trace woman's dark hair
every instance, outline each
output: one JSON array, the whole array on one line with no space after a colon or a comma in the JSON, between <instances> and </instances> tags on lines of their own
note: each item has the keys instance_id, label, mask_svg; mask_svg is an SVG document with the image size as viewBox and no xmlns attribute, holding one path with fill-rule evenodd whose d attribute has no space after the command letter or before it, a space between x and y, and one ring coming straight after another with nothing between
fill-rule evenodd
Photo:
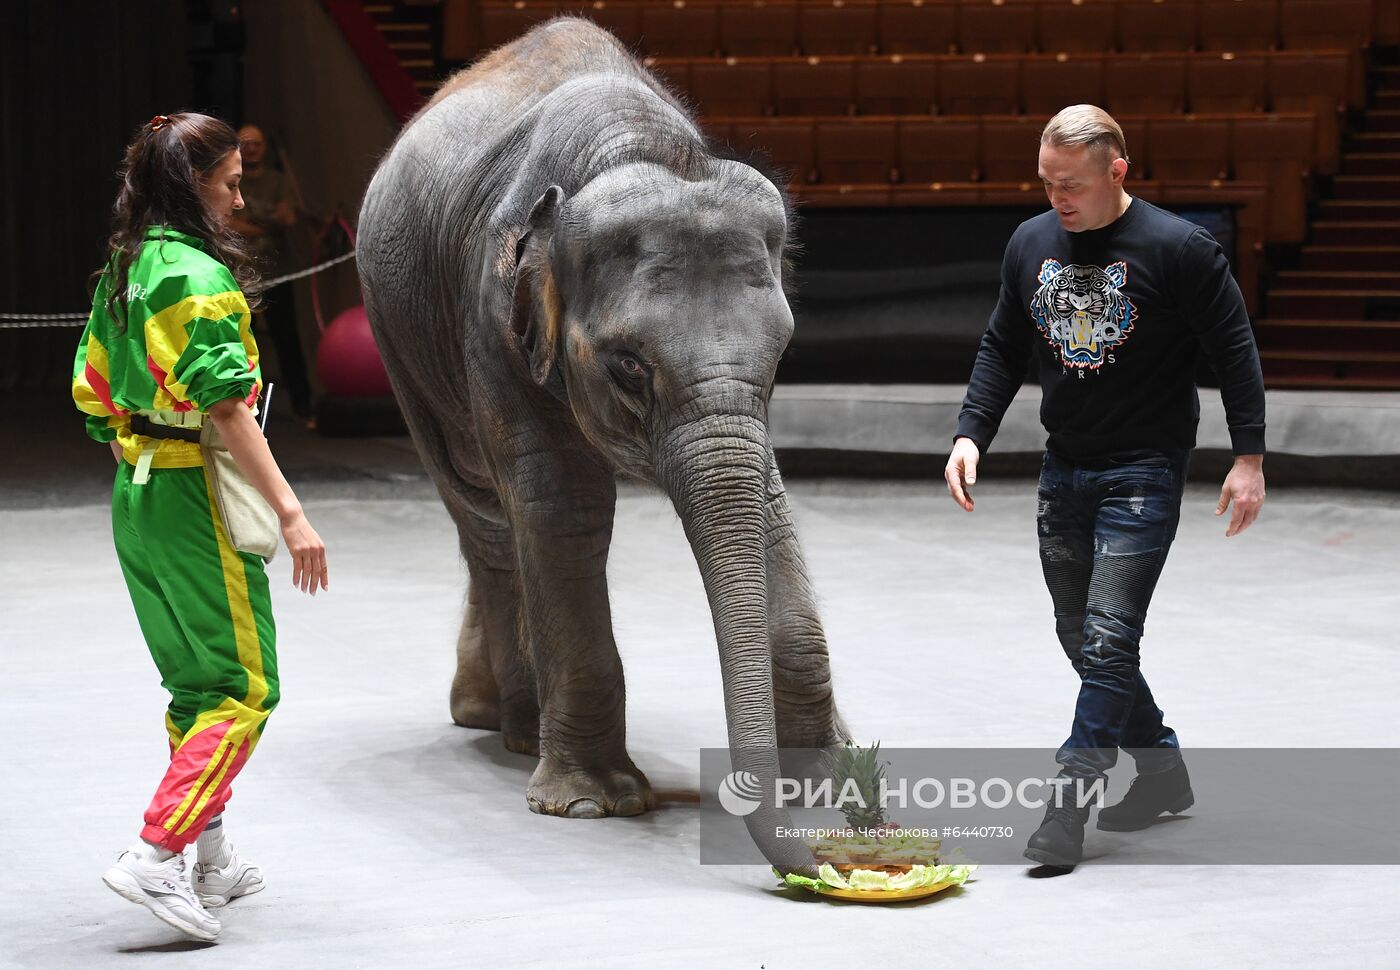
<instances>
[{"instance_id":1,"label":"woman's dark hair","mask_svg":"<svg viewBox=\"0 0 1400 970\"><path fill-rule=\"evenodd\" d=\"M205 115L183 111L143 124L128 147L119 174L121 188L114 205L107 265L94 276L111 273L106 306L120 327L125 324L129 270L144 242L147 227L168 226L203 240L211 256L229 268L252 307L257 307L258 299L252 289L259 277L242 236L210 216L203 203L200 185L239 143L236 132L224 121Z\"/></svg>"}]
</instances>

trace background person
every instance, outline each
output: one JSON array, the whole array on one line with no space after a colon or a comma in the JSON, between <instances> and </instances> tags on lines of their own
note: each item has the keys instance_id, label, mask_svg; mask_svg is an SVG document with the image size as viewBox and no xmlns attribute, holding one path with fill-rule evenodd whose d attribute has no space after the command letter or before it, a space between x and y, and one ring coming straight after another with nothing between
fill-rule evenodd
<instances>
[{"instance_id":1,"label":"background person","mask_svg":"<svg viewBox=\"0 0 1400 970\"><path fill-rule=\"evenodd\" d=\"M1062 776L1088 784L1105 777L1121 746L1136 756L1139 774L1121 803L1100 812L1099 828L1118 830L1145 828L1163 811L1181 812L1195 801L1178 743L1140 671L1139 647L1149 603L1176 532L1199 409L1194 377L1198 354L1204 351L1218 376L1236 460L1222 487L1216 515L1235 505L1226 535L1234 537L1252 524L1262 507L1265 399L1259 359L1244 303L1221 248L1206 231L1123 191L1129 160L1121 128L1107 113L1091 105L1075 105L1054 116L1042 133L1038 167L1053 209L1019 225L1005 251L999 300L980 345L945 473L949 493L967 512L975 508L968 488L1035 353L1042 387L1041 420L1049 434L1038 491L1040 557L1061 644L1082 681L1069 737L1057 754ZM1026 857L1051 866L1078 864L1089 807L1050 803L1043 824L1029 840Z\"/></svg>"},{"instance_id":2,"label":"background person","mask_svg":"<svg viewBox=\"0 0 1400 970\"><path fill-rule=\"evenodd\" d=\"M298 206L296 194L287 175L269 164L266 136L257 125L246 124L237 131L244 169L241 187L244 205L230 220L233 229L247 240L247 248L264 274L286 272L285 256L289 231L296 223ZM294 287L290 281L262 291L259 311L276 350L282 389L287 392L296 416L306 419L312 415L312 401L306 361L296 320Z\"/></svg>"}]
</instances>

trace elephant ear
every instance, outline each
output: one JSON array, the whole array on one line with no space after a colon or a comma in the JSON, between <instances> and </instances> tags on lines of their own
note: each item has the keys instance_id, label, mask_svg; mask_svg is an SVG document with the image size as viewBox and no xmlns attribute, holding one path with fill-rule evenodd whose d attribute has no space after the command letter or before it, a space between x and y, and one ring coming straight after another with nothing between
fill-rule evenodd
<instances>
[{"instance_id":1,"label":"elephant ear","mask_svg":"<svg viewBox=\"0 0 1400 970\"><path fill-rule=\"evenodd\" d=\"M510 327L526 360L529 371L536 384L562 394L562 380L556 367L563 310L550 264L550 253L558 214L564 198L562 188L552 184L534 205L525 230L516 245L516 267L512 297Z\"/></svg>"}]
</instances>

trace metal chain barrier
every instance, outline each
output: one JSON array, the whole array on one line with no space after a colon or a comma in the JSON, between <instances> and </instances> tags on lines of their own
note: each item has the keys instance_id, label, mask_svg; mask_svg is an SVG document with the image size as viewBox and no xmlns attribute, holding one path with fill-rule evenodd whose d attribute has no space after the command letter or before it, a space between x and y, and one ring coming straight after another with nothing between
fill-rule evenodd
<instances>
[{"instance_id":1,"label":"metal chain barrier","mask_svg":"<svg viewBox=\"0 0 1400 970\"><path fill-rule=\"evenodd\" d=\"M255 288L255 292L261 292L281 284L310 276L324 269L346 261L355 257L355 251L351 251L306 269L274 278L267 281L263 281Z\"/></svg>"},{"instance_id":2,"label":"metal chain barrier","mask_svg":"<svg viewBox=\"0 0 1400 970\"><path fill-rule=\"evenodd\" d=\"M85 326L90 316L89 312L75 313L0 313L0 329L18 329ZM261 281L254 292L261 292L281 284L310 276L327 268L354 258L356 254L353 250L306 269Z\"/></svg>"}]
</instances>

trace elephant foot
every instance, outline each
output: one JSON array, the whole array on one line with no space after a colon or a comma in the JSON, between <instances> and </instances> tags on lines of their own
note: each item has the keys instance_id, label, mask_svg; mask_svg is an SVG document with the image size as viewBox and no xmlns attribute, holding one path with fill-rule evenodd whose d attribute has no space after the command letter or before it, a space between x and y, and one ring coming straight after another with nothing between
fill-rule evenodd
<instances>
[{"instance_id":1,"label":"elephant foot","mask_svg":"<svg viewBox=\"0 0 1400 970\"><path fill-rule=\"evenodd\" d=\"M537 735L518 734L503 730L503 742L506 749L514 753L537 757L540 753L539 739Z\"/></svg>"},{"instance_id":2,"label":"elephant foot","mask_svg":"<svg viewBox=\"0 0 1400 970\"><path fill-rule=\"evenodd\" d=\"M515 753L538 757L540 752L539 732L540 726L540 716L538 706L533 695L522 690L503 696L501 702L501 728L506 749Z\"/></svg>"},{"instance_id":3,"label":"elephant foot","mask_svg":"<svg viewBox=\"0 0 1400 970\"><path fill-rule=\"evenodd\" d=\"M641 771L630 763L623 769L579 768L565 768L543 759L531 779L527 792L527 803L531 811L539 814L573 818L596 818L639 815L655 807L655 798L649 783Z\"/></svg>"},{"instance_id":4,"label":"elephant foot","mask_svg":"<svg viewBox=\"0 0 1400 970\"><path fill-rule=\"evenodd\" d=\"M496 702L477 699L459 695L454 691L450 699L450 710L453 722L458 726L493 731L501 731L501 719L499 707Z\"/></svg>"}]
</instances>

